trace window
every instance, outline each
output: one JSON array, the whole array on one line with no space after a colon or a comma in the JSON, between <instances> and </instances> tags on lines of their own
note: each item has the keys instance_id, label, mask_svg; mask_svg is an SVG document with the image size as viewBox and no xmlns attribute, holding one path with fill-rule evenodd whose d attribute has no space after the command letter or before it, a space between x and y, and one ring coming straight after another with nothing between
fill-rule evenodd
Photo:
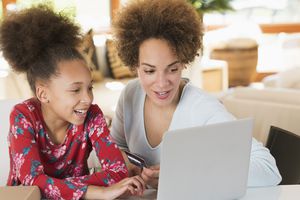
<instances>
[{"instance_id":1,"label":"window","mask_svg":"<svg viewBox=\"0 0 300 200\"><path fill-rule=\"evenodd\" d=\"M247 20L253 21L257 23L263 24L276 23L300 23L300 11L299 13L300 1L298 0L275 0L277 1L271 0L232 0L231 4L235 11L231 11L224 13L211 13L205 14L204 19L204 23L209 25L216 24L229 24L233 23L237 21Z\"/></svg>"},{"instance_id":2,"label":"window","mask_svg":"<svg viewBox=\"0 0 300 200\"><path fill-rule=\"evenodd\" d=\"M8 12L12 12L12 11L30 7L34 5L42 4L46 4L51 6L57 11L62 11L68 14L68 16L72 18L81 25L83 31L88 31L91 27L96 33L99 32L108 31L110 26L110 0L63 0L16 0L16 4L8 4L7 8ZM2 8L0 11L2 17Z\"/></svg>"}]
</instances>

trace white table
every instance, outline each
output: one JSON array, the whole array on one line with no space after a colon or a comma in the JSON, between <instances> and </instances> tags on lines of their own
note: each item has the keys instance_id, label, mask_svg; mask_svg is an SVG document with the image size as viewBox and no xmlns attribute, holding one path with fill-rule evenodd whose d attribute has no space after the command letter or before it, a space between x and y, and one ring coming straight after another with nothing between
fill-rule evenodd
<instances>
[{"instance_id":1,"label":"white table","mask_svg":"<svg viewBox=\"0 0 300 200\"><path fill-rule=\"evenodd\" d=\"M239 200L300 200L300 185L282 185L280 186L271 187L249 188L247 191L246 195ZM40 194L37 187L31 186L24 186L12 187L6 186L8 187L0 187L0 199L12 199L15 195L19 195L17 199L21 199L21 195L23 199L28 199L27 197L31 197L30 199L39 199ZM133 197L133 196L127 199L131 200L156 200L157 191L153 189L147 189L142 197Z\"/></svg>"},{"instance_id":2,"label":"white table","mask_svg":"<svg viewBox=\"0 0 300 200\"><path fill-rule=\"evenodd\" d=\"M240 200L299 200L300 198L300 185L281 185L279 186L271 187L251 188L248 189L246 195Z\"/></svg>"},{"instance_id":3,"label":"white table","mask_svg":"<svg viewBox=\"0 0 300 200\"><path fill-rule=\"evenodd\" d=\"M268 187L248 188L247 191L246 195L242 198L239 200L299 200L300 198L300 185L279 185L281 186ZM156 198L157 191L152 189L150 190L146 190L143 196L141 197L131 197L127 199L134 200L155 200Z\"/></svg>"}]
</instances>

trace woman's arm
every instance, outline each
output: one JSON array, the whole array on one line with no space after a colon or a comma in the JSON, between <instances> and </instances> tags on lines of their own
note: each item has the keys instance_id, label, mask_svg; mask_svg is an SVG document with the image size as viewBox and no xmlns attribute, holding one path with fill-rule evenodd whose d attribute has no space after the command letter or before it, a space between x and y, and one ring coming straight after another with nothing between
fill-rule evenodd
<instances>
[{"instance_id":1,"label":"woman's arm","mask_svg":"<svg viewBox=\"0 0 300 200\"><path fill-rule=\"evenodd\" d=\"M248 186L252 187L265 186L273 186L279 184L282 179L276 164L274 157L270 154L269 150L254 138L252 138L252 145L251 149L250 162L248 180ZM223 112L220 108L220 111L215 115L208 120L207 123L208 124L218 123L226 121L235 120L233 116L225 110Z\"/></svg>"},{"instance_id":2,"label":"woman's arm","mask_svg":"<svg viewBox=\"0 0 300 200\"><path fill-rule=\"evenodd\" d=\"M276 165L276 162L274 158L270 153L268 149L255 139L253 137L252 141L252 145L250 161L249 173L248 180L248 186L252 187L265 186L273 186L278 184L281 182L282 178Z\"/></svg>"}]
</instances>

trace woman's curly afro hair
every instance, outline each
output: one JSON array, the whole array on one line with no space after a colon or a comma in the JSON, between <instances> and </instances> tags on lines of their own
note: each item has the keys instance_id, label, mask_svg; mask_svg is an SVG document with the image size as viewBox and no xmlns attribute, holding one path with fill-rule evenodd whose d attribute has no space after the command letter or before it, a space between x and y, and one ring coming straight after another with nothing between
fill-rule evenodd
<instances>
[{"instance_id":1,"label":"woman's curly afro hair","mask_svg":"<svg viewBox=\"0 0 300 200\"><path fill-rule=\"evenodd\" d=\"M2 21L0 29L0 49L2 50L4 58L5 58L16 72L26 72L29 83L33 92L35 92L35 82L37 79L48 80L50 76L57 72L57 63L63 60L82 59L81 55L76 49L77 45L79 45L81 40L80 30L79 26L75 25L70 19L63 15L56 13L50 8L46 6L40 5L39 6L26 9L19 11L8 16Z\"/></svg>"},{"instance_id":2,"label":"woman's curly afro hair","mask_svg":"<svg viewBox=\"0 0 300 200\"><path fill-rule=\"evenodd\" d=\"M199 17L194 8L185 0L137 0L130 3L122 9L116 14L116 18L113 24L113 32L119 55L123 62L132 69L134 69L138 66L139 50L140 45L146 40L152 38L163 39L167 41L174 51L180 61L185 64L192 62L197 54L198 50L202 48L202 25Z\"/></svg>"}]
</instances>

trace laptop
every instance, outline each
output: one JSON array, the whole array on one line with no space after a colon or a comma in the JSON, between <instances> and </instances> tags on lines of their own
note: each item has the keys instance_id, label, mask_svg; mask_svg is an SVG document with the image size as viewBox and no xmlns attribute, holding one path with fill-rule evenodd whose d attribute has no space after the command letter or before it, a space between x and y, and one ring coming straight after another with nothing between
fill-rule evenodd
<instances>
[{"instance_id":1,"label":"laptop","mask_svg":"<svg viewBox=\"0 0 300 200\"><path fill-rule=\"evenodd\" d=\"M233 121L209 125L169 131L165 133L162 145L161 153L160 174L158 189L158 200L180 200L184 199L195 200L201 199L212 200L235 199L241 197L246 194L252 138L253 119L243 119Z\"/></svg>"}]
</instances>

